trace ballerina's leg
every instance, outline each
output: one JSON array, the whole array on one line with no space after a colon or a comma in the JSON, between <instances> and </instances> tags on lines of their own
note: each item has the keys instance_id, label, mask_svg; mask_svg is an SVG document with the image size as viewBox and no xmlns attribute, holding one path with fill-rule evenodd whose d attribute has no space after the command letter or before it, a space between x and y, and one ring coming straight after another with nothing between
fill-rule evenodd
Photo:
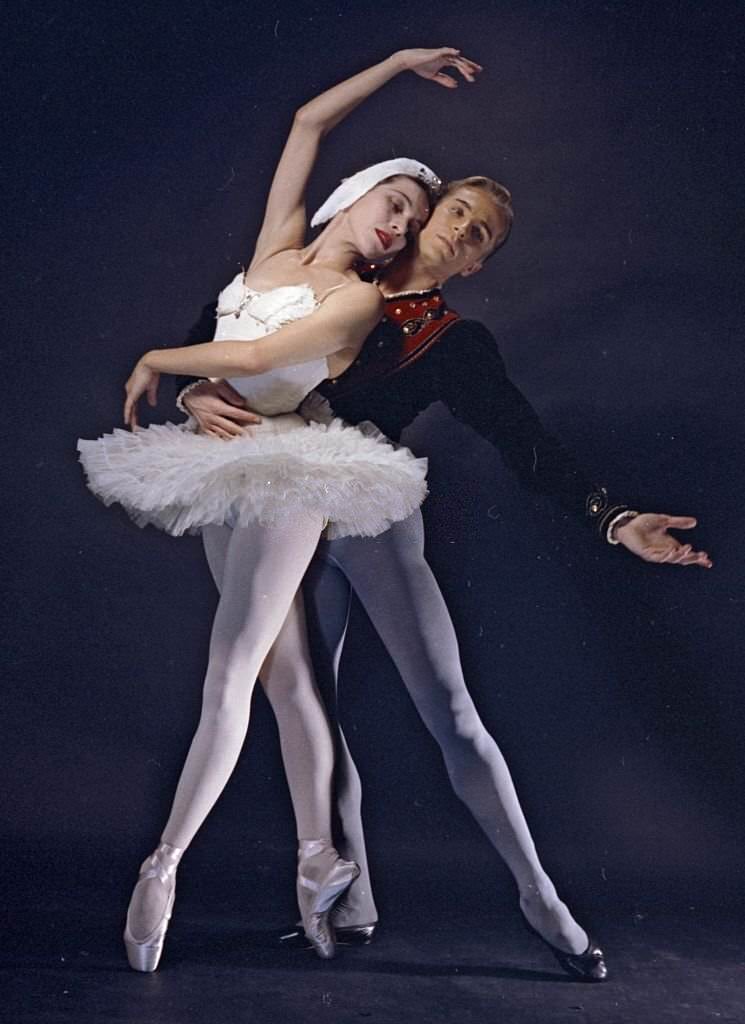
<instances>
[{"instance_id":1,"label":"ballerina's leg","mask_svg":"<svg viewBox=\"0 0 745 1024\"><path fill-rule=\"evenodd\" d=\"M325 708L317 687L309 650L302 592L298 591L280 632L260 671L260 679L277 721L284 765L294 810L299 841L330 836L331 810L334 764L334 745Z\"/></svg>"},{"instance_id":2,"label":"ballerina's leg","mask_svg":"<svg viewBox=\"0 0 745 1024\"><path fill-rule=\"evenodd\" d=\"M277 721L284 765L293 806L298 840L311 839L327 834L331 817L331 796L334 765L334 750L326 711L317 688L309 651L302 591L298 589L282 627L259 672L259 678ZM231 531L229 527L213 527L203 535L205 552L217 589L221 589L226 555Z\"/></svg>"},{"instance_id":3,"label":"ballerina's leg","mask_svg":"<svg viewBox=\"0 0 745 1024\"><path fill-rule=\"evenodd\" d=\"M320 687L336 726L336 762L334 778L334 799L339 828L338 848L342 856L357 863L361 872L334 911L333 920L337 928L353 928L377 923L378 914L373 895L362 818L362 787L361 780L338 715L337 706L339 667L350 615L352 596L350 583L335 559L328 554L328 542L322 540L304 579L303 588L306 606L313 631L319 640L316 653ZM288 756L292 758L296 755L290 749Z\"/></svg>"},{"instance_id":4,"label":"ballerina's leg","mask_svg":"<svg viewBox=\"0 0 745 1024\"><path fill-rule=\"evenodd\" d=\"M333 906L335 927L340 925L351 885L355 885L360 869L344 848L340 857L332 837L332 801L334 790L334 743L326 711L316 684L309 648L302 593L298 592L278 637L260 671L260 678L277 720L284 764L297 824L298 844L298 901L305 933L321 956L333 954L333 930L329 928L328 915Z\"/></svg>"},{"instance_id":5,"label":"ballerina's leg","mask_svg":"<svg viewBox=\"0 0 745 1024\"><path fill-rule=\"evenodd\" d=\"M168 822L163 830L159 858L179 860L219 796L232 773L245 738L249 720L251 697L258 672L285 620L322 529L321 517L300 516L288 523L270 530L255 524L230 529L226 527L207 527L205 531L215 559L213 569L220 574L220 598L213 624L200 720L183 767ZM148 935L162 917L169 892L158 877L143 879L137 886L127 915L133 937Z\"/></svg>"}]
</instances>

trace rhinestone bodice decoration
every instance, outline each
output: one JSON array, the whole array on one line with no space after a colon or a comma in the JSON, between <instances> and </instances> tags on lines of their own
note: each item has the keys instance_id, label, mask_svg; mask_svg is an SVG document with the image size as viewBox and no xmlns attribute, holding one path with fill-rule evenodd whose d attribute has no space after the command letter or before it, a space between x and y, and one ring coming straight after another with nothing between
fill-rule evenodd
<instances>
[{"instance_id":1,"label":"rhinestone bodice decoration","mask_svg":"<svg viewBox=\"0 0 745 1024\"><path fill-rule=\"evenodd\" d=\"M280 286L261 292L245 286L243 273L239 273L221 293L218 299L215 341L239 340L248 342L269 335L283 326L309 315L317 309L319 304L312 288L307 284ZM294 411L309 392L328 376L327 360L323 358L275 369L255 376L230 378L230 382L246 399L251 409L262 415L276 415Z\"/></svg>"}]
</instances>

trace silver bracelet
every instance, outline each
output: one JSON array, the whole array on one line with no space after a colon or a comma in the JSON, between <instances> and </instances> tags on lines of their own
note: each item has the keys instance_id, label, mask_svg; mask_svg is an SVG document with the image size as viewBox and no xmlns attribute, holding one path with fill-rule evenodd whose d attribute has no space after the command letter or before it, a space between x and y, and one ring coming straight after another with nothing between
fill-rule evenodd
<instances>
[{"instance_id":1,"label":"silver bracelet","mask_svg":"<svg viewBox=\"0 0 745 1024\"><path fill-rule=\"evenodd\" d=\"M185 407L184 402L185 397L194 389L198 386L206 382L207 378L206 378L193 381L183 388L179 393L176 399L176 408L185 415L190 416L189 410Z\"/></svg>"},{"instance_id":2,"label":"silver bracelet","mask_svg":"<svg viewBox=\"0 0 745 1024\"><path fill-rule=\"evenodd\" d=\"M619 545L620 541L613 536L613 531L615 527L627 520L631 520L639 515L638 511L628 509L621 512L617 515L613 517L607 527L606 534L606 538L609 544L614 545Z\"/></svg>"}]
</instances>

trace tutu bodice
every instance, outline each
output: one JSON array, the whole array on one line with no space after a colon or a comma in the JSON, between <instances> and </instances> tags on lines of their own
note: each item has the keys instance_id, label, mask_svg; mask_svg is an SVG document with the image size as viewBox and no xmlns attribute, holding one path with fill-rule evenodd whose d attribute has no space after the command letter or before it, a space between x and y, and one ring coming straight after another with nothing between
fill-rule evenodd
<instances>
[{"instance_id":1,"label":"tutu bodice","mask_svg":"<svg viewBox=\"0 0 745 1024\"><path fill-rule=\"evenodd\" d=\"M328 536L375 536L412 513L426 496L426 459L416 459L406 448L394 448L376 431L364 431L304 409L304 416L296 412L304 398L328 375L327 359L315 359L250 377L231 378L230 383L246 398L248 406L262 416L261 422L230 441L195 432L194 422L155 424L133 432L117 429L94 441L79 440L78 448L90 489L106 504L120 503L139 525L152 524L175 535L196 531L209 524L236 526L257 522L269 528L298 515L311 514L329 520ZM255 341L315 311L320 304L309 284L280 286L260 293L246 286L240 273L218 296L216 340Z\"/></svg>"},{"instance_id":2,"label":"tutu bodice","mask_svg":"<svg viewBox=\"0 0 745 1024\"><path fill-rule=\"evenodd\" d=\"M280 286L261 292L248 288L240 272L221 293L218 299L215 341L236 340L250 341L266 336L286 324L302 318L315 311L319 304L311 287L307 284ZM323 358L271 370L260 375L230 378L230 383L245 397L250 408L263 415L276 415L294 411L309 392L329 376L327 360Z\"/></svg>"}]
</instances>

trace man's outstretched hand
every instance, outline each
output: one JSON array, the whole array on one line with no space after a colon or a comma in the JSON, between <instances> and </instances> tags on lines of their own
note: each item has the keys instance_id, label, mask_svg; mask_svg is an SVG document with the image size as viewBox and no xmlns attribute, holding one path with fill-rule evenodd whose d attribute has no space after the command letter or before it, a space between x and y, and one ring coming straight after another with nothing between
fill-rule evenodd
<instances>
[{"instance_id":1,"label":"man's outstretched hand","mask_svg":"<svg viewBox=\"0 0 745 1024\"><path fill-rule=\"evenodd\" d=\"M644 513L623 523L614 530L614 537L627 549L644 560L651 562L686 565L699 565L706 568L712 568L712 563L707 553L703 551L695 551L691 544L684 544L668 533L668 529L692 529L698 524L694 517Z\"/></svg>"},{"instance_id":2,"label":"man's outstretched hand","mask_svg":"<svg viewBox=\"0 0 745 1024\"><path fill-rule=\"evenodd\" d=\"M183 404L198 423L200 432L225 439L241 436L247 432L244 428L249 425L261 423L261 417L247 409L244 397L226 381L222 380L216 382L204 381L189 390L183 399Z\"/></svg>"}]
</instances>

